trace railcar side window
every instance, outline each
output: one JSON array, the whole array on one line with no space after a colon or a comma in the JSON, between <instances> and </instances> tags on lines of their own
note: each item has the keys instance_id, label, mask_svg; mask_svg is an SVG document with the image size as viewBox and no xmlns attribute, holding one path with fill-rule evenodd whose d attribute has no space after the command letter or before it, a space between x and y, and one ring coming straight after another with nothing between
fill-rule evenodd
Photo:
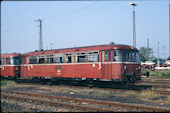
<instances>
[{"instance_id":1,"label":"railcar side window","mask_svg":"<svg viewBox=\"0 0 170 113\"><path fill-rule=\"evenodd\" d=\"M46 63L53 63L54 62L53 57L53 55L47 55L46 58Z\"/></svg>"},{"instance_id":2,"label":"railcar side window","mask_svg":"<svg viewBox=\"0 0 170 113\"><path fill-rule=\"evenodd\" d=\"M77 62L86 62L86 53L84 52L80 53L77 53Z\"/></svg>"},{"instance_id":3,"label":"railcar side window","mask_svg":"<svg viewBox=\"0 0 170 113\"><path fill-rule=\"evenodd\" d=\"M65 58L66 62L67 63L71 63L72 62L71 57L72 56L66 56L66 60Z\"/></svg>"},{"instance_id":4,"label":"railcar side window","mask_svg":"<svg viewBox=\"0 0 170 113\"><path fill-rule=\"evenodd\" d=\"M72 54L70 53L66 53L68 54L64 54L66 55L65 58L65 62L68 63L72 63Z\"/></svg>"},{"instance_id":5,"label":"railcar side window","mask_svg":"<svg viewBox=\"0 0 170 113\"><path fill-rule=\"evenodd\" d=\"M85 62L86 61L86 57L84 56L78 56L78 58L77 62Z\"/></svg>"},{"instance_id":6,"label":"railcar side window","mask_svg":"<svg viewBox=\"0 0 170 113\"><path fill-rule=\"evenodd\" d=\"M37 64L37 57L35 56L30 56L29 59L29 64Z\"/></svg>"},{"instance_id":7,"label":"railcar side window","mask_svg":"<svg viewBox=\"0 0 170 113\"><path fill-rule=\"evenodd\" d=\"M63 57L55 57L55 63L63 63Z\"/></svg>"},{"instance_id":8,"label":"railcar side window","mask_svg":"<svg viewBox=\"0 0 170 113\"><path fill-rule=\"evenodd\" d=\"M99 61L99 57L98 52L89 52L88 55L88 62L98 62Z\"/></svg>"},{"instance_id":9,"label":"railcar side window","mask_svg":"<svg viewBox=\"0 0 170 113\"><path fill-rule=\"evenodd\" d=\"M41 55L43 56L39 56L38 63L38 64L42 64L45 63L45 56Z\"/></svg>"}]
</instances>

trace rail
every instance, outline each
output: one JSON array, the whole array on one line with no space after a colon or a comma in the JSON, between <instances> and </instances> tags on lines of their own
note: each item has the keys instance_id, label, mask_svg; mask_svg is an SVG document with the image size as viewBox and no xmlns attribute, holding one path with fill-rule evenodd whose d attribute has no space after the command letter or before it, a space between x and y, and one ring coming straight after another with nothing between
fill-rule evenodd
<instances>
[{"instance_id":1,"label":"rail","mask_svg":"<svg viewBox=\"0 0 170 113\"><path fill-rule=\"evenodd\" d=\"M19 95L26 95L27 97L15 96L6 95L2 94L1 97L1 98L4 97L14 98L16 99L27 100L29 99L29 101L41 103L52 105L60 105L64 106L73 107L79 109L83 109L87 110L96 111L119 112L123 109L123 110L132 111L145 111L154 112L163 112L170 111L170 109L164 108L160 108L148 106L139 105L135 104L127 104L115 102L104 101L96 100L92 100L77 98L64 97L56 96L46 95L31 93L20 92L14 91L5 90L1 90L2 92L9 93L13 93ZM29 98L28 97L29 96L41 97L56 100L63 100L67 102L53 102L45 100L41 100ZM88 103L88 105L83 105L83 103ZM96 107L96 106L100 106L98 107ZM74 104L69 104L72 103ZM94 108L94 104L95 106ZM92 106L89 106L90 105Z\"/></svg>"}]
</instances>

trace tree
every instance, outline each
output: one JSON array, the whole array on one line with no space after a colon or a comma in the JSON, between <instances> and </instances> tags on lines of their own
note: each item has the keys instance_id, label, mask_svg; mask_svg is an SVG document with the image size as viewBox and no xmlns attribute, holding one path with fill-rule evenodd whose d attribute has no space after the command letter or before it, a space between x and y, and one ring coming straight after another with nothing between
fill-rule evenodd
<instances>
[{"instance_id":1,"label":"tree","mask_svg":"<svg viewBox=\"0 0 170 113\"><path fill-rule=\"evenodd\" d=\"M156 57L153 56L153 52L154 53L152 48L149 48L149 49L145 47L140 47L139 53L141 61L143 62L151 60L151 61L155 59Z\"/></svg>"},{"instance_id":2,"label":"tree","mask_svg":"<svg viewBox=\"0 0 170 113\"><path fill-rule=\"evenodd\" d=\"M170 60L170 56L166 59L169 60Z\"/></svg>"}]
</instances>

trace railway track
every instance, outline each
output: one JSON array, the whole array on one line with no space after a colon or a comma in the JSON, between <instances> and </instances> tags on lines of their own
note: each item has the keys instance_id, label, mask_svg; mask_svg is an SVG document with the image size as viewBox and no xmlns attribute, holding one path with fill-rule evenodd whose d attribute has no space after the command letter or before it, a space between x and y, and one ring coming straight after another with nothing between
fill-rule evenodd
<instances>
[{"instance_id":1,"label":"railway track","mask_svg":"<svg viewBox=\"0 0 170 113\"><path fill-rule=\"evenodd\" d=\"M154 90L150 88L167 88L167 86L164 86L162 87L158 85L159 86L154 86L147 84L146 83L141 85L140 83L138 84L132 85L128 87L124 88L116 88L112 87L114 88L110 88L104 87L105 88L97 87L93 87L93 86L90 88L101 90L106 90L116 92L126 92L130 90L136 92L136 93L140 93L142 91L155 91L153 92L158 93L164 95L170 95L170 91L168 90L169 91L163 90L164 91L160 90ZM61 87L73 88L73 87L78 89L87 88L86 86L78 86L74 85L74 86L59 84L61 85L52 85L52 86ZM25 84L40 85L40 86L43 84L32 83L28 83L25 82L21 84ZM44 84L48 86L50 86L48 85L50 84ZM51 83L50 85L51 86Z\"/></svg>"},{"instance_id":2,"label":"railway track","mask_svg":"<svg viewBox=\"0 0 170 113\"><path fill-rule=\"evenodd\" d=\"M150 86L154 88L170 88L170 81L163 81L165 80L161 81L162 80L154 81L146 80L139 83L137 83L134 85L141 86Z\"/></svg>"},{"instance_id":3,"label":"railway track","mask_svg":"<svg viewBox=\"0 0 170 113\"><path fill-rule=\"evenodd\" d=\"M6 90L0 90L2 91L1 96L1 98L5 98L16 99L22 101L26 101L31 102L51 105L56 106L61 106L73 108L78 109L80 109L84 111L88 111L109 112L114 112L129 111L133 111L158 112L165 112L170 111L170 109L166 108L160 108L148 106L144 106L135 104L126 104L122 103L105 101L93 100L84 99L76 98L64 97L56 96L46 95L31 93L21 92Z\"/></svg>"}]
</instances>

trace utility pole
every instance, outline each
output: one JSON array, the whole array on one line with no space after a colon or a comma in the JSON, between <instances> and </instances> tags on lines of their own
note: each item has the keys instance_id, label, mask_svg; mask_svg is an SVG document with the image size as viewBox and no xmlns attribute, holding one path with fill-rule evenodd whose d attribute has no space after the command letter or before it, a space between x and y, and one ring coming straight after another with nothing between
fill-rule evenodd
<instances>
[{"instance_id":1,"label":"utility pole","mask_svg":"<svg viewBox=\"0 0 170 113\"><path fill-rule=\"evenodd\" d=\"M158 67L160 67L160 63L159 54L159 46L160 42L158 40L158 54L157 63Z\"/></svg>"},{"instance_id":2,"label":"utility pole","mask_svg":"<svg viewBox=\"0 0 170 113\"><path fill-rule=\"evenodd\" d=\"M170 57L170 19L169 21L169 59ZM169 1L169 20L170 18L170 0Z\"/></svg>"},{"instance_id":3,"label":"utility pole","mask_svg":"<svg viewBox=\"0 0 170 113\"><path fill-rule=\"evenodd\" d=\"M129 4L133 6L133 46L136 47L136 31L135 18L135 10L134 9L136 5L137 7L137 4L136 4L132 2Z\"/></svg>"},{"instance_id":4,"label":"utility pole","mask_svg":"<svg viewBox=\"0 0 170 113\"><path fill-rule=\"evenodd\" d=\"M149 61L150 60L149 57L150 52L149 51L149 38L147 38L147 60Z\"/></svg>"},{"instance_id":5,"label":"utility pole","mask_svg":"<svg viewBox=\"0 0 170 113\"><path fill-rule=\"evenodd\" d=\"M40 19L34 21L40 22L39 23L38 27L40 28L39 31L39 51L43 50L43 46L42 35L42 20Z\"/></svg>"},{"instance_id":6,"label":"utility pole","mask_svg":"<svg viewBox=\"0 0 170 113\"><path fill-rule=\"evenodd\" d=\"M52 50L53 43L50 43L50 49Z\"/></svg>"}]
</instances>

